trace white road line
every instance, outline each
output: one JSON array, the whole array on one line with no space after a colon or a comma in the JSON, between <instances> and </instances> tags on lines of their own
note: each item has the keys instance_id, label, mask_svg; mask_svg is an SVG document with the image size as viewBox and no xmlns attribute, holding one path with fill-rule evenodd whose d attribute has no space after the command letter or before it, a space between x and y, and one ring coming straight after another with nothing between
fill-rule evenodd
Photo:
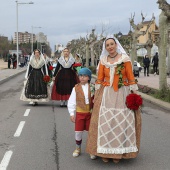
<instances>
[{"instance_id":1,"label":"white road line","mask_svg":"<svg viewBox=\"0 0 170 170\"><path fill-rule=\"evenodd\" d=\"M14 137L19 137L25 124L25 121L21 121L14 135Z\"/></svg>"},{"instance_id":2,"label":"white road line","mask_svg":"<svg viewBox=\"0 0 170 170\"><path fill-rule=\"evenodd\" d=\"M26 112L25 110L24 116L28 116L30 112L30 109L26 109Z\"/></svg>"},{"instance_id":3,"label":"white road line","mask_svg":"<svg viewBox=\"0 0 170 170\"><path fill-rule=\"evenodd\" d=\"M7 151L4 156L1 162L0 166L0 170L6 170L10 160L13 153L13 151Z\"/></svg>"}]
</instances>

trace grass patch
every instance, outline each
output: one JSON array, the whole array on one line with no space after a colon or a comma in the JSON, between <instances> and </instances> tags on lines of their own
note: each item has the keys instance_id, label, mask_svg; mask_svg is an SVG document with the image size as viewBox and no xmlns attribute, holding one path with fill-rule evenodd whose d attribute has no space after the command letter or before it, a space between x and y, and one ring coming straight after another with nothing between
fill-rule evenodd
<instances>
[{"instance_id":1,"label":"grass patch","mask_svg":"<svg viewBox=\"0 0 170 170\"><path fill-rule=\"evenodd\" d=\"M152 96L158 99L162 100L166 102L169 102L170 104L170 88L166 88L168 89L161 90L157 90L156 93L151 94L151 96Z\"/></svg>"}]
</instances>

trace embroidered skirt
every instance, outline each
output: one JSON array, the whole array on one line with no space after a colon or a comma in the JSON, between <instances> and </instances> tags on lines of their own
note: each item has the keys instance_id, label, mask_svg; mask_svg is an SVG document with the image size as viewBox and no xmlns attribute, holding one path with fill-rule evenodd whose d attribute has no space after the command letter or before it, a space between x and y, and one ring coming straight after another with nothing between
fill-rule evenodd
<instances>
[{"instance_id":1,"label":"embroidered skirt","mask_svg":"<svg viewBox=\"0 0 170 170\"><path fill-rule=\"evenodd\" d=\"M78 83L78 77L76 73L76 72L69 68L65 69L67 68L62 68L58 73L57 75L54 83L52 89L51 99L54 100L68 100L72 91L73 87Z\"/></svg>"},{"instance_id":2,"label":"embroidered skirt","mask_svg":"<svg viewBox=\"0 0 170 170\"><path fill-rule=\"evenodd\" d=\"M135 158L139 151L140 142L141 122L141 116L139 111L133 112L126 107L125 102L126 97L129 93L128 87L123 87L116 92L110 87L105 87L101 86L101 87L96 93L92 115L90 125L87 143L86 151L91 154L101 157L119 159L124 158L128 159L129 158Z\"/></svg>"}]
</instances>

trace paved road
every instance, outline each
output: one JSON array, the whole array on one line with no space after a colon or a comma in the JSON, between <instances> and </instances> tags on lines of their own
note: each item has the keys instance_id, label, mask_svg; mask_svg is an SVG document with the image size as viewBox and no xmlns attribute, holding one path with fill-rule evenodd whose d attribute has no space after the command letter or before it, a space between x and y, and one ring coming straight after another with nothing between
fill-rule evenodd
<instances>
[{"instance_id":1,"label":"paved road","mask_svg":"<svg viewBox=\"0 0 170 170\"><path fill-rule=\"evenodd\" d=\"M86 169L95 170L111 169L120 170L170 170L170 163L169 159L170 155L170 137L169 133L170 125L170 115L168 112L148 103L144 103L142 118L143 122L142 129L142 136L140 153L136 159L127 160L123 160L118 164L114 164L113 162L103 163L99 157L97 160L90 160L89 155L85 151L85 145L87 134L84 134L83 139L82 153L80 157L76 158L72 158L72 153L75 148L74 133L74 128L73 123L70 122L67 110L68 109L59 107L59 102L52 102L41 104L35 107L31 106L26 102L19 101L19 97L23 86L23 81L24 73L0 85L0 153L0 170L6 170L1 166L6 166L8 170L80 170L88 170ZM22 126L19 126L20 122Z\"/></svg>"}]
</instances>

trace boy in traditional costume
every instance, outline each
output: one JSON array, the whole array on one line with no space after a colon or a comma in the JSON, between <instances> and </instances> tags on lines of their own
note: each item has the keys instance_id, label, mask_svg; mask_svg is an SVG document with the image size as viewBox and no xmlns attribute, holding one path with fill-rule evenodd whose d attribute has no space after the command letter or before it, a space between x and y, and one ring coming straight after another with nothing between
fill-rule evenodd
<instances>
[{"instance_id":1,"label":"boy in traditional costume","mask_svg":"<svg viewBox=\"0 0 170 170\"><path fill-rule=\"evenodd\" d=\"M80 83L76 84L72 91L72 92L68 101L68 105L67 105L70 116L71 121L75 123L75 132L76 148L74 152L73 153L73 157L77 157L81 154L81 150L82 136L84 130L88 131L91 117L92 103L92 101L94 97L94 85L90 83L91 77L91 71L87 68L81 68L78 74L79 76ZM91 159L95 159L96 157L92 155L91 154ZM76 111L76 116L75 114Z\"/></svg>"}]
</instances>

